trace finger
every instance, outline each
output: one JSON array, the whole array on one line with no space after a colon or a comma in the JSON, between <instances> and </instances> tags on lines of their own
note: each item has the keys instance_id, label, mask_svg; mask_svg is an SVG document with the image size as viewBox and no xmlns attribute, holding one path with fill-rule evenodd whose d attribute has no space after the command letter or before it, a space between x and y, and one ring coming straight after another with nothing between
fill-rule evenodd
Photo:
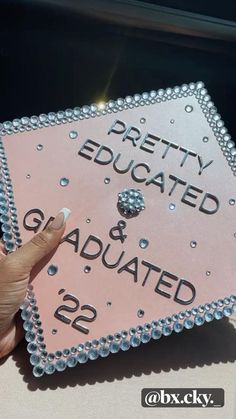
<instances>
[{"instance_id":1,"label":"finger","mask_svg":"<svg viewBox=\"0 0 236 419\"><path fill-rule=\"evenodd\" d=\"M7 254L7 252L5 248L5 245L2 239L0 241L0 252L5 253L3 254Z\"/></svg>"},{"instance_id":2,"label":"finger","mask_svg":"<svg viewBox=\"0 0 236 419\"><path fill-rule=\"evenodd\" d=\"M0 359L8 355L19 343L22 339L24 335L24 331L22 325L22 320L21 320L19 312L18 312L7 330L2 336L1 334L0 343Z\"/></svg>"},{"instance_id":3,"label":"finger","mask_svg":"<svg viewBox=\"0 0 236 419\"><path fill-rule=\"evenodd\" d=\"M12 264L15 267L25 268L25 272L30 272L34 265L38 262L45 256L51 252L59 243L65 229L65 223L70 214L70 210L66 208L62 208L59 212L55 218L48 226L45 230L37 234L28 242L24 244L14 252L7 256L8 264Z\"/></svg>"},{"instance_id":4,"label":"finger","mask_svg":"<svg viewBox=\"0 0 236 419\"><path fill-rule=\"evenodd\" d=\"M4 242L3 242L1 238L0 243L0 260L4 259L6 257L7 253L7 251L6 251Z\"/></svg>"}]
</instances>

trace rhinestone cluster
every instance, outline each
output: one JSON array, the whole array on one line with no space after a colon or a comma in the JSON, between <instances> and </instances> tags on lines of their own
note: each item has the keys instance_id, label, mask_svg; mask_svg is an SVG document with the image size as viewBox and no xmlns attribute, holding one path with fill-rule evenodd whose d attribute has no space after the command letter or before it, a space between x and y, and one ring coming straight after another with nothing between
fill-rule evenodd
<instances>
[{"instance_id":1,"label":"rhinestone cluster","mask_svg":"<svg viewBox=\"0 0 236 419\"><path fill-rule=\"evenodd\" d=\"M137 189L129 188L131 189L125 189L120 193L118 195L118 205L119 209L124 215L131 216L137 215L139 212L145 209L144 198L142 194L141 190Z\"/></svg>"},{"instance_id":2,"label":"rhinestone cluster","mask_svg":"<svg viewBox=\"0 0 236 419\"><path fill-rule=\"evenodd\" d=\"M157 340L164 336L168 336L173 332L179 333L184 329L192 329L194 325L199 326L206 322L210 322L215 319L218 320L224 317L227 317L236 312L236 295L228 297L168 316L168 317L133 327L128 330L123 330L111 335L76 345L70 348L58 350L54 353L48 353L44 341L42 325L38 311L37 304L31 287L28 291L25 301L21 307L22 311L21 316L24 321L23 326L26 332L25 337L27 343L27 349L30 354L30 362L33 367L33 376L40 377L45 374L51 374L56 371L63 371L68 367L70 368L75 366L79 363L85 363L89 360L94 360L100 357L106 357L111 353L116 353L121 350L125 351L132 347L136 347L143 343L147 343L152 339ZM144 312L141 308L138 312L138 317L142 317Z\"/></svg>"}]
</instances>

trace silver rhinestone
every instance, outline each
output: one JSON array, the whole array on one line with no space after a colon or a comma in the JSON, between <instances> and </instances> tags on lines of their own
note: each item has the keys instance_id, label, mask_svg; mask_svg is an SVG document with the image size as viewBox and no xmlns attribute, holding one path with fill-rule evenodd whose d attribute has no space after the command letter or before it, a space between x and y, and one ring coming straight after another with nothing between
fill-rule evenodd
<instances>
[{"instance_id":1,"label":"silver rhinestone","mask_svg":"<svg viewBox=\"0 0 236 419\"><path fill-rule=\"evenodd\" d=\"M21 123L19 119L14 119L13 122L13 126L18 127L20 124Z\"/></svg>"},{"instance_id":2,"label":"silver rhinestone","mask_svg":"<svg viewBox=\"0 0 236 419\"><path fill-rule=\"evenodd\" d=\"M27 125L29 122L29 118L27 117L23 117L21 118L21 122L23 125Z\"/></svg>"},{"instance_id":3,"label":"silver rhinestone","mask_svg":"<svg viewBox=\"0 0 236 419\"><path fill-rule=\"evenodd\" d=\"M91 267L87 265L84 267L84 272L87 273L89 273L91 271Z\"/></svg>"},{"instance_id":4,"label":"silver rhinestone","mask_svg":"<svg viewBox=\"0 0 236 419\"><path fill-rule=\"evenodd\" d=\"M205 141L205 143L209 141L209 138L206 136L204 136L202 140L204 143Z\"/></svg>"},{"instance_id":5,"label":"silver rhinestone","mask_svg":"<svg viewBox=\"0 0 236 419\"><path fill-rule=\"evenodd\" d=\"M56 274L58 272L58 268L57 266L52 264L52 265L49 266L47 271L48 273L48 275L52 276Z\"/></svg>"},{"instance_id":6,"label":"silver rhinestone","mask_svg":"<svg viewBox=\"0 0 236 419\"><path fill-rule=\"evenodd\" d=\"M107 306L109 306L109 308L112 304L112 302L111 301L107 301Z\"/></svg>"},{"instance_id":7,"label":"silver rhinestone","mask_svg":"<svg viewBox=\"0 0 236 419\"><path fill-rule=\"evenodd\" d=\"M66 109L65 112L66 117L69 118L73 115L73 113L72 109L68 108L70 109Z\"/></svg>"},{"instance_id":8,"label":"silver rhinestone","mask_svg":"<svg viewBox=\"0 0 236 419\"><path fill-rule=\"evenodd\" d=\"M64 357L68 357L70 354L70 350L67 348L66 347L63 351L63 355Z\"/></svg>"},{"instance_id":9,"label":"silver rhinestone","mask_svg":"<svg viewBox=\"0 0 236 419\"><path fill-rule=\"evenodd\" d=\"M105 337L101 337L99 340L100 345L104 345L106 342L106 338Z\"/></svg>"},{"instance_id":10,"label":"silver rhinestone","mask_svg":"<svg viewBox=\"0 0 236 419\"><path fill-rule=\"evenodd\" d=\"M196 87L198 89L202 89L204 87L204 83L202 81L198 81L200 82L197 82Z\"/></svg>"},{"instance_id":11,"label":"silver rhinestone","mask_svg":"<svg viewBox=\"0 0 236 419\"><path fill-rule=\"evenodd\" d=\"M191 247L194 248L197 246L197 242L195 241L191 241L190 244Z\"/></svg>"},{"instance_id":12,"label":"silver rhinestone","mask_svg":"<svg viewBox=\"0 0 236 419\"><path fill-rule=\"evenodd\" d=\"M30 118L30 122L35 125L36 125L38 121L38 117L37 116L33 116Z\"/></svg>"},{"instance_id":13,"label":"silver rhinestone","mask_svg":"<svg viewBox=\"0 0 236 419\"><path fill-rule=\"evenodd\" d=\"M144 249L148 247L149 243L150 242L146 239L142 238L141 240L140 238L139 244L140 248Z\"/></svg>"},{"instance_id":14,"label":"silver rhinestone","mask_svg":"<svg viewBox=\"0 0 236 419\"><path fill-rule=\"evenodd\" d=\"M142 124L146 123L146 119L142 117L140 120L141 125Z\"/></svg>"},{"instance_id":15,"label":"silver rhinestone","mask_svg":"<svg viewBox=\"0 0 236 419\"><path fill-rule=\"evenodd\" d=\"M79 363L83 363L87 362L88 358L88 356L86 352L81 351L77 357L77 359Z\"/></svg>"},{"instance_id":16,"label":"silver rhinestone","mask_svg":"<svg viewBox=\"0 0 236 419\"><path fill-rule=\"evenodd\" d=\"M64 360L59 360L57 361L56 362L55 366L57 370L58 371L64 371L66 367L66 364Z\"/></svg>"},{"instance_id":17,"label":"silver rhinestone","mask_svg":"<svg viewBox=\"0 0 236 419\"><path fill-rule=\"evenodd\" d=\"M0 205L0 214L5 215L8 213L8 208L4 205ZM10 220L9 219L9 216L8 219L6 221ZM5 222L4 220L3 222Z\"/></svg>"},{"instance_id":18,"label":"silver rhinestone","mask_svg":"<svg viewBox=\"0 0 236 419\"><path fill-rule=\"evenodd\" d=\"M81 111L79 107L75 107L74 110L74 114L75 116L79 116Z\"/></svg>"},{"instance_id":19,"label":"silver rhinestone","mask_svg":"<svg viewBox=\"0 0 236 419\"><path fill-rule=\"evenodd\" d=\"M172 210L173 210L177 207L176 206L174 203L170 203L169 205L169 209Z\"/></svg>"},{"instance_id":20,"label":"silver rhinestone","mask_svg":"<svg viewBox=\"0 0 236 419\"><path fill-rule=\"evenodd\" d=\"M31 177L30 173L29 175L28 173L26 176L27 179L30 179Z\"/></svg>"},{"instance_id":21,"label":"silver rhinestone","mask_svg":"<svg viewBox=\"0 0 236 419\"><path fill-rule=\"evenodd\" d=\"M174 124L175 120L173 119L171 119L170 122L172 124Z\"/></svg>"},{"instance_id":22,"label":"silver rhinestone","mask_svg":"<svg viewBox=\"0 0 236 419\"><path fill-rule=\"evenodd\" d=\"M82 107L82 110L84 114L86 114L90 112L90 107L87 105L86 105Z\"/></svg>"},{"instance_id":23,"label":"silver rhinestone","mask_svg":"<svg viewBox=\"0 0 236 419\"><path fill-rule=\"evenodd\" d=\"M225 134L223 137L224 141L227 142L231 140L231 136L229 134Z\"/></svg>"},{"instance_id":24,"label":"silver rhinestone","mask_svg":"<svg viewBox=\"0 0 236 419\"><path fill-rule=\"evenodd\" d=\"M142 192L138 189L132 189L134 188L127 189L127 188L118 194L118 205L119 209L124 215L131 216L137 215L139 212L145 209L144 198Z\"/></svg>"},{"instance_id":25,"label":"silver rhinestone","mask_svg":"<svg viewBox=\"0 0 236 419\"><path fill-rule=\"evenodd\" d=\"M51 111L48 115L49 120L51 121L55 121L56 119L56 114L52 112Z\"/></svg>"},{"instance_id":26,"label":"silver rhinestone","mask_svg":"<svg viewBox=\"0 0 236 419\"><path fill-rule=\"evenodd\" d=\"M19 246L22 244L22 240L21 239L17 239L16 241L15 239L15 243L18 247Z\"/></svg>"},{"instance_id":27,"label":"silver rhinestone","mask_svg":"<svg viewBox=\"0 0 236 419\"><path fill-rule=\"evenodd\" d=\"M14 249L14 243L9 241L5 243L5 249L8 251L13 251Z\"/></svg>"},{"instance_id":28,"label":"silver rhinestone","mask_svg":"<svg viewBox=\"0 0 236 419\"><path fill-rule=\"evenodd\" d=\"M133 100L132 96L127 96L125 99L126 102L128 103L132 103L132 98Z\"/></svg>"},{"instance_id":29,"label":"silver rhinestone","mask_svg":"<svg viewBox=\"0 0 236 419\"><path fill-rule=\"evenodd\" d=\"M135 94L134 96L134 100L137 102L139 102L140 98L141 98L140 94Z\"/></svg>"},{"instance_id":30,"label":"silver rhinestone","mask_svg":"<svg viewBox=\"0 0 236 419\"><path fill-rule=\"evenodd\" d=\"M0 205L6 205L7 203L7 199L3 197L0 197Z\"/></svg>"},{"instance_id":31,"label":"silver rhinestone","mask_svg":"<svg viewBox=\"0 0 236 419\"><path fill-rule=\"evenodd\" d=\"M90 349L92 345L90 341L86 341L88 342L85 342L85 349Z\"/></svg>"},{"instance_id":32,"label":"silver rhinestone","mask_svg":"<svg viewBox=\"0 0 236 419\"><path fill-rule=\"evenodd\" d=\"M232 205L230 206L235 205L235 199L231 198L229 201L229 204Z\"/></svg>"},{"instance_id":33,"label":"silver rhinestone","mask_svg":"<svg viewBox=\"0 0 236 419\"><path fill-rule=\"evenodd\" d=\"M140 318L144 316L145 313L143 309L139 309L137 312L137 316Z\"/></svg>"},{"instance_id":34,"label":"silver rhinestone","mask_svg":"<svg viewBox=\"0 0 236 419\"><path fill-rule=\"evenodd\" d=\"M26 320L23 325L24 330L29 331L31 331L33 328L33 324L30 320Z\"/></svg>"},{"instance_id":35,"label":"silver rhinestone","mask_svg":"<svg viewBox=\"0 0 236 419\"><path fill-rule=\"evenodd\" d=\"M185 107L185 111L188 113L192 112L193 110L193 106L189 105L186 105Z\"/></svg>"},{"instance_id":36,"label":"silver rhinestone","mask_svg":"<svg viewBox=\"0 0 236 419\"><path fill-rule=\"evenodd\" d=\"M41 377L44 373L44 369L40 366L34 366L33 371L33 375L36 377Z\"/></svg>"},{"instance_id":37,"label":"silver rhinestone","mask_svg":"<svg viewBox=\"0 0 236 419\"><path fill-rule=\"evenodd\" d=\"M104 180L105 185L106 184L109 184L110 182L110 178L106 177Z\"/></svg>"},{"instance_id":38,"label":"silver rhinestone","mask_svg":"<svg viewBox=\"0 0 236 419\"><path fill-rule=\"evenodd\" d=\"M60 120L64 118L64 112L62 111L58 111L57 114L57 118Z\"/></svg>"},{"instance_id":39,"label":"silver rhinestone","mask_svg":"<svg viewBox=\"0 0 236 419\"><path fill-rule=\"evenodd\" d=\"M62 352L61 351L57 351L55 352L55 356L57 359L61 358L62 354Z\"/></svg>"},{"instance_id":40,"label":"silver rhinestone","mask_svg":"<svg viewBox=\"0 0 236 419\"><path fill-rule=\"evenodd\" d=\"M236 231L234 234L234 238L236 238Z\"/></svg>"},{"instance_id":41,"label":"silver rhinestone","mask_svg":"<svg viewBox=\"0 0 236 419\"><path fill-rule=\"evenodd\" d=\"M63 186L63 187L68 185L69 183L69 179L65 177L64 177L60 179L60 185Z\"/></svg>"},{"instance_id":42,"label":"silver rhinestone","mask_svg":"<svg viewBox=\"0 0 236 419\"><path fill-rule=\"evenodd\" d=\"M0 217L0 222L3 223L8 222L10 218L9 217L7 214L2 214Z\"/></svg>"},{"instance_id":43,"label":"silver rhinestone","mask_svg":"<svg viewBox=\"0 0 236 419\"><path fill-rule=\"evenodd\" d=\"M56 369L56 368L54 364L46 363L44 367L44 370L46 374L50 375L54 373Z\"/></svg>"},{"instance_id":44,"label":"silver rhinestone","mask_svg":"<svg viewBox=\"0 0 236 419\"><path fill-rule=\"evenodd\" d=\"M74 367L77 363L77 361L76 357L72 356L70 356L67 360L67 366L70 367Z\"/></svg>"},{"instance_id":45,"label":"silver rhinestone","mask_svg":"<svg viewBox=\"0 0 236 419\"><path fill-rule=\"evenodd\" d=\"M72 130L71 132L70 130L69 137L72 139L76 139L78 136L78 132L74 130Z\"/></svg>"},{"instance_id":46,"label":"silver rhinestone","mask_svg":"<svg viewBox=\"0 0 236 419\"><path fill-rule=\"evenodd\" d=\"M99 341L97 339L93 339L95 340L92 340L92 345L93 347L97 347L99 345Z\"/></svg>"},{"instance_id":47,"label":"silver rhinestone","mask_svg":"<svg viewBox=\"0 0 236 419\"><path fill-rule=\"evenodd\" d=\"M47 357L47 359L50 363L51 362L55 359L55 355L53 353L49 353Z\"/></svg>"},{"instance_id":48,"label":"silver rhinestone","mask_svg":"<svg viewBox=\"0 0 236 419\"><path fill-rule=\"evenodd\" d=\"M209 276L211 275L211 272L210 271L206 271L206 275Z\"/></svg>"},{"instance_id":49,"label":"silver rhinestone","mask_svg":"<svg viewBox=\"0 0 236 419\"><path fill-rule=\"evenodd\" d=\"M41 151L43 149L43 145L42 144L38 144L36 148L37 148L38 151Z\"/></svg>"},{"instance_id":50,"label":"silver rhinestone","mask_svg":"<svg viewBox=\"0 0 236 419\"><path fill-rule=\"evenodd\" d=\"M86 220L86 223L90 223L91 221L90 217L89 219L88 217Z\"/></svg>"},{"instance_id":51,"label":"silver rhinestone","mask_svg":"<svg viewBox=\"0 0 236 419\"><path fill-rule=\"evenodd\" d=\"M10 233L4 233L2 239L3 237L3 241L8 241L12 240L12 234Z\"/></svg>"}]
</instances>

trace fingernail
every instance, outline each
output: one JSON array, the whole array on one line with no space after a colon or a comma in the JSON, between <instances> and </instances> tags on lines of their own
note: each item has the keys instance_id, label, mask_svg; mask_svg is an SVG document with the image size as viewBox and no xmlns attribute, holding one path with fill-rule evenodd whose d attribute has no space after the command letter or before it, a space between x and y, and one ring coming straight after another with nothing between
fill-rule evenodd
<instances>
[{"instance_id":1,"label":"fingernail","mask_svg":"<svg viewBox=\"0 0 236 419\"><path fill-rule=\"evenodd\" d=\"M52 222L50 226L52 229L59 230L64 224L68 218L71 212L71 210L67 208L62 208L59 212L55 218Z\"/></svg>"}]
</instances>

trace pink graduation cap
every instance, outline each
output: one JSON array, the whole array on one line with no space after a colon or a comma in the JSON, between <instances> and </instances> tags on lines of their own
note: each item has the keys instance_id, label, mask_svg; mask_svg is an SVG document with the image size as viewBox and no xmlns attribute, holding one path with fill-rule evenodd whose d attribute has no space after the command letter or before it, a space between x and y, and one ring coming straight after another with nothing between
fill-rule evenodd
<instances>
[{"instance_id":1,"label":"pink graduation cap","mask_svg":"<svg viewBox=\"0 0 236 419\"><path fill-rule=\"evenodd\" d=\"M30 359L35 377L60 371L120 351L126 351L141 344L227 316L235 312L236 232L235 222L236 210L236 149L203 83L199 82L126 97L104 103L19 119L1 124L0 160L1 164L1 218L4 244L7 251L12 252L48 225L60 208L67 207L71 210L64 235L57 249L33 269L30 283L21 312Z\"/></svg>"}]
</instances>

